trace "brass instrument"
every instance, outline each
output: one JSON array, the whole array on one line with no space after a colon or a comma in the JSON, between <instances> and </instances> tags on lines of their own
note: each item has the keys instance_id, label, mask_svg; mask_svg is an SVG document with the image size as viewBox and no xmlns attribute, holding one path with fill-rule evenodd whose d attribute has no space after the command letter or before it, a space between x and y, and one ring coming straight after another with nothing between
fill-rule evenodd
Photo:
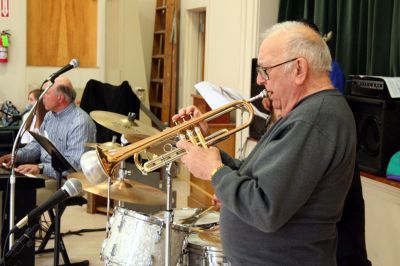
<instances>
[{"instance_id":1,"label":"brass instrument","mask_svg":"<svg viewBox=\"0 0 400 266\"><path fill-rule=\"evenodd\" d=\"M181 158L187 152L183 149L177 148L173 144L182 139L186 139L196 145L201 145L205 148L225 139L231 135L249 126L253 118L254 112L251 102L261 98L267 97L267 93L264 89L260 94L248 100L238 100L208 112L198 117L192 118L186 121L182 117L182 121L174 126L156 134L121 148L113 150L109 150L96 146L97 156L103 169L109 176L113 177L118 164L131 156L134 156L134 161L137 168L144 174L146 174ZM248 121L240 126L230 130L226 129L222 129L205 137L202 134L198 124L203 121L207 122L220 116L236 110L243 110L249 113ZM156 154L142 165L139 154L149 153ZM85 172L85 166L82 165L83 172ZM160 144L164 147L159 148Z\"/></svg>"}]
</instances>

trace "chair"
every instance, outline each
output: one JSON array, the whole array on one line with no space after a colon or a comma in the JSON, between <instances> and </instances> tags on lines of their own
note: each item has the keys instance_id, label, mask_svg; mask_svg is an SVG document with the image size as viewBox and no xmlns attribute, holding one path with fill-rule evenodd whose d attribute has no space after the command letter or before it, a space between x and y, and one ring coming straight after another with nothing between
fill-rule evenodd
<instances>
[{"instance_id":1,"label":"chair","mask_svg":"<svg viewBox=\"0 0 400 266\"><path fill-rule=\"evenodd\" d=\"M124 81L119 85L113 85L95 80L91 79L87 83L83 92L80 107L89 114L93 111L97 110L102 111L107 111L125 115L131 112L136 113L139 119L140 100L133 91L128 81ZM97 132L96 139L97 143L102 143L111 141L113 136L117 135L119 142L120 135L96 123Z\"/></svg>"}]
</instances>

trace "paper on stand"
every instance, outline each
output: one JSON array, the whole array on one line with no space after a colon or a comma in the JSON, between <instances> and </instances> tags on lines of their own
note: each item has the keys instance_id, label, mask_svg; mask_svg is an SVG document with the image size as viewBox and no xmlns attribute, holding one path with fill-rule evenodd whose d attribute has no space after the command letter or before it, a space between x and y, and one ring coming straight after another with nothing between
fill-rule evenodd
<instances>
[{"instance_id":1,"label":"paper on stand","mask_svg":"<svg viewBox=\"0 0 400 266\"><path fill-rule=\"evenodd\" d=\"M378 76L378 77L383 79L386 83L389 93L392 98L399 98L400 96L400 77L388 77Z\"/></svg>"},{"instance_id":2,"label":"paper on stand","mask_svg":"<svg viewBox=\"0 0 400 266\"><path fill-rule=\"evenodd\" d=\"M215 109L236 100L245 100L243 96L236 90L230 88L222 87L218 86L206 81L195 84L196 89L204 99L211 108L211 109ZM252 104L254 110L254 114L262 118L267 119L268 115L259 111L256 107Z\"/></svg>"}]
</instances>

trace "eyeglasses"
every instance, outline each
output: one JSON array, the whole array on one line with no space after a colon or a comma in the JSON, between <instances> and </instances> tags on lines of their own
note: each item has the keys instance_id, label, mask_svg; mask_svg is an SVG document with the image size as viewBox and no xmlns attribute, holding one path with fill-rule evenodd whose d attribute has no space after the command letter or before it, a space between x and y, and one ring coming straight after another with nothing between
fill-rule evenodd
<instances>
[{"instance_id":1,"label":"eyeglasses","mask_svg":"<svg viewBox=\"0 0 400 266\"><path fill-rule=\"evenodd\" d=\"M268 80L269 80L269 76L268 71L274 68L285 64L296 60L299 58L294 58L292 59L291 59L281 63L268 67L263 67L258 65L256 68L256 69L259 75L260 74L263 79Z\"/></svg>"}]
</instances>

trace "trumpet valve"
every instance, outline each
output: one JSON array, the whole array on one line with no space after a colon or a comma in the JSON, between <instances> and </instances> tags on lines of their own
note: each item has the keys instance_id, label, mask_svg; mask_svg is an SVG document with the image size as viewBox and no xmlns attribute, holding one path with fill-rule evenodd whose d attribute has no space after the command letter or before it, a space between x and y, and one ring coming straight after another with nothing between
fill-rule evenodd
<instances>
[{"instance_id":1,"label":"trumpet valve","mask_svg":"<svg viewBox=\"0 0 400 266\"><path fill-rule=\"evenodd\" d=\"M202 133L200 128L197 126L194 127L196 135L199 141L203 148L208 149L208 147L206 143L206 141Z\"/></svg>"},{"instance_id":2,"label":"trumpet valve","mask_svg":"<svg viewBox=\"0 0 400 266\"><path fill-rule=\"evenodd\" d=\"M186 132L186 134L190 141L191 142L195 145L197 145L197 141L194 134L193 135L193 131L189 129L187 129Z\"/></svg>"}]
</instances>

